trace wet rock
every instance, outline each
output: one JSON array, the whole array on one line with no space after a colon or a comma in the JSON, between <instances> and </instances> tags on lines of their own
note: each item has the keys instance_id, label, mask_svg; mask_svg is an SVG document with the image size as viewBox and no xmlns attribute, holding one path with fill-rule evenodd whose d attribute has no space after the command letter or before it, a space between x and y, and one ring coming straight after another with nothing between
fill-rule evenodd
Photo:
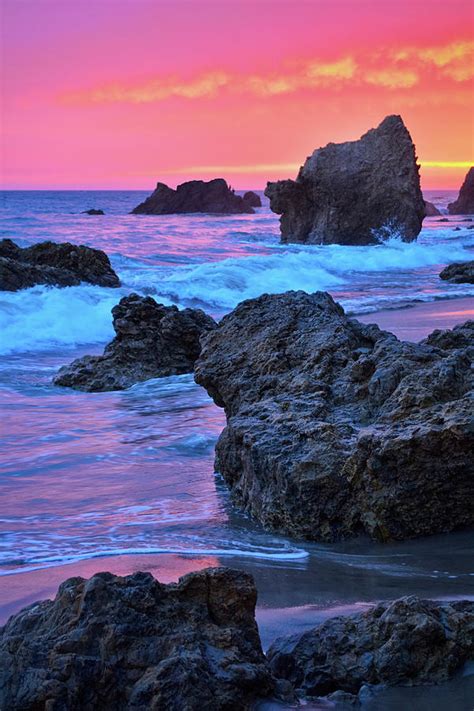
<instances>
[{"instance_id":1,"label":"wet rock","mask_svg":"<svg viewBox=\"0 0 474 711\"><path fill-rule=\"evenodd\" d=\"M168 307L158 303L153 298L132 294L123 298L112 310L115 337L106 347L102 356L84 356L61 368L53 381L57 385L69 387L85 391L102 391L123 390L134 384L148 379L192 372L194 363L200 352L200 336L216 327L214 320L199 309L179 309L175 306Z\"/></svg>"},{"instance_id":2,"label":"wet rock","mask_svg":"<svg viewBox=\"0 0 474 711\"><path fill-rule=\"evenodd\" d=\"M437 222L442 223L448 223L451 221L447 218L442 218L438 220L437 221Z\"/></svg>"},{"instance_id":3,"label":"wet rock","mask_svg":"<svg viewBox=\"0 0 474 711\"><path fill-rule=\"evenodd\" d=\"M432 203L428 201L424 200L425 210L425 216L429 217L441 215L442 214L438 208Z\"/></svg>"},{"instance_id":4,"label":"wet rock","mask_svg":"<svg viewBox=\"0 0 474 711\"><path fill-rule=\"evenodd\" d=\"M177 186L176 190L169 188L166 184L158 182L155 191L142 203L135 208L131 214L152 214L156 215L186 213L210 213L229 214L254 213L253 207L241 197L235 194L224 179L218 178L207 182L199 180L189 181Z\"/></svg>"},{"instance_id":5,"label":"wet rock","mask_svg":"<svg viewBox=\"0 0 474 711\"><path fill-rule=\"evenodd\" d=\"M217 404L225 409L227 424L216 445L216 467L229 485L235 502L267 528L306 539L331 541L364 534L381 541L410 538L474 525L474 508L472 504L474 431L472 417L474 321L447 332L447 349L441 337L419 343L403 342L374 325L365 325L349 318L327 293L288 292L245 301L221 321L218 328L202 339L202 351L195 367L195 381L204 386ZM459 337L461 330L468 344Z\"/></svg>"},{"instance_id":6,"label":"wet rock","mask_svg":"<svg viewBox=\"0 0 474 711\"><path fill-rule=\"evenodd\" d=\"M261 207L262 205L261 199L259 195L253 191L247 191L243 196L243 200L249 205L252 207Z\"/></svg>"},{"instance_id":7,"label":"wet rock","mask_svg":"<svg viewBox=\"0 0 474 711\"><path fill-rule=\"evenodd\" d=\"M458 197L453 203L448 204L448 210L451 215L463 214L474 214L474 166L469 169L469 170L460 189Z\"/></svg>"},{"instance_id":8,"label":"wet rock","mask_svg":"<svg viewBox=\"0 0 474 711\"><path fill-rule=\"evenodd\" d=\"M474 602L466 600L447 602L438 602L410 596L387 603L383 603L363 613L330 619L310 631L276 640L268 651L268 657L273 673L290 681L300 693L310 697L331 694L332 700L343 700L346 693L356 695L367 685L409 686L444 682L460 670L467 661L474 658Z\"/></svg>"},{"instance_id":9,"label":"wet rock","mask_svg":"<svg viewBox=\"0 0 474 711\"><path fill-rule=\"evenodd\" d=\"M89 579L71 578L61 585L55 599L33 604L11 618L0 631L0 707L12 711L32 711L38 709L65 711L125 711L151 709L200 711L213 708L217 711L244 710L257 698L272 694L275 684L262 651L254 615L257 594L252 577L244 572L223 568L211 568L182 577L177 584L163 585L149 574L140 572L124 577L101 572Z\"/></svg>"},{"instance_id":10,"label":"wet rock","mask_svg":"<svg viewBox=\"0 0 474 711\"><path fill-rule=\"evenodd\" d=\"M451 264L444 268L439 275L441 279L456 283L470 283L474 284L474 260L464 262Z\"/></svg>"},{"instance_id":11,"label":"wet rock","mask_svg":"<svg viewBox=\"0 0 474 711\"><path fill-rule=\"evenodd\" d=\"M92 209L94 208L87 210L82 212L82 214L95 215L103 215L105 214L103 210L99 209Z\"/></svg>"},{"instance_id":12,"label":"wet rock","mask_svg":"<svg viewBox=\"0 0 474 711\"><path fill-rule=\"evenodd\" d=\"M68 243L55 243L48 241L36 244L26 248L21 248L9 239L2 239L0 243L0 290L13 291L31 287L37 284L42 284L62 287L76 285L85 282L106 287L120 287L120 280L112 268L108 256L102 251L81 245L79 246Z\"/></svg>"},{"instance_id":13,"label":"wet rock","mask_svg":"<svg viewBox=\"0 0 474 711\"><path fill-rule=\"evenodd\" d=\"M295 181L285 180L267 184L265 194L270 200L270 208L281 216L281 241L314 244L331 244L362 245L376 243L393 234L399 234L405 242L414 240L420 232L425 211L425 205L420 188L419 169L412 140L400 116L389 116L375 129L371 129L358 140L339 144L330 143L326 147L315 150L302 167Z\"/></svg>"}]
</instances>

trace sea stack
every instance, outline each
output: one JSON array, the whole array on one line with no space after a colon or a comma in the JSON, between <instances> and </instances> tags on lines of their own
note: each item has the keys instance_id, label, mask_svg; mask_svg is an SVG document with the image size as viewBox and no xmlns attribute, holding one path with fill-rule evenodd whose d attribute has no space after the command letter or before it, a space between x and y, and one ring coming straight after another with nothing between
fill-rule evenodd
<instances>
[{"instance_id":1,"label":"sea stack","mask_svg":"<svg viewBox=\"0 0 474 711\"><path fill-rule=\"evenodd\" d=\"M460 189L458 197L454 202L448 205L448 210L451 215L465 214L474 214L474 166L469 169L469 170Z\"/></svg>"},{"instance_id":2,"label":"sea stack","mask_svg":"<svg viewBox=\"0 0 474 711\"><path fill-rule=\"evenodd\" d=\"M282 243L363 245L375 244L392 235L397 235L404 241L414 241L421 230L425 207L420 187L419 168L412 139L400 116L392 115L385 118L377 128L370 130L358 140L339 144L331 143L314 151L301 168L296 180L285 180L267 184L265 194L270 200L270 208L280 216L281 238Z\"/></svg>"},{"instance_id":3,"label":"sea stack","mask_svg":"<svg viewBox=\"0 0 474 711\"><path fill-rule=\"evenodd\" d=\"M253 191L246 191L243 196L243 200L252 207L262 207L262 204L261 199L259 195Z\"/></svg>"},{"instance_id":4,"label":"sea stack","mask_svg":"<svg viewBox=\"0 0 474 711\"><path fill-rule=\"evenodd\" d=\"M217 178L210 181L194 180L178 185L175 190L158 181L155 191L142 203L132 210L132 214L162 215L167 214L200 213L229 214L241 214L245 213L252 214L254 211L250 204L232 190L224 179Z\"/></svg>"},{"instance_id":5,"label":"sea stack","mask_svg":"<svg viewBox=\"0 0 474 711\"><path fill-rule=\"evenodd\" d=\"M425 206L425 216L428 217L438 216L442 214L438 208L431 202L425 200L424 202Z\"/></svg>"}]
</instances>

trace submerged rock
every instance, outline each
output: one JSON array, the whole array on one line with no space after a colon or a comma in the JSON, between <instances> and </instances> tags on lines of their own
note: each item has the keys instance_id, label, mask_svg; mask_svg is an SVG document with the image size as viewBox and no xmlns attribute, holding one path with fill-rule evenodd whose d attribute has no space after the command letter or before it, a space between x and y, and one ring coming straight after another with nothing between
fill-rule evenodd
<instances>
[{"instance_id":1,"label":"submerged rock","mask_svg":"<svg viewBox=\"0 0 474 711\"><path fill-rule=\"evenodd\" d=\"M132 294L123 298L112 310L115 337L106 347L102 356L84 356L61 368L53 380L54 384L86 391L108 391L125 389L138 382L153 378L192 372L194 363L200 352L200 336L216 327L214 320L199 309L184 309L180 311L176 306L168 307L158 303L153 298Z\"/></svg>"},{"instance_id":2,"label":"submerged rock","mask_svg":"<svg viewBox=\"0 0 474 711\"><path fill-rule=\"evenodd\" d=\"M410 596L387 603L383 603L363 613L330 619L310 631L276 640L267 653L273 673L291 682L299 692L309 697L320 696L342 692L357 695L364 685L410 686L424 684L436 684L447 680L463 667L468 660L474 659L474 602L466 600L447 602L437 602Z\"/></svg>"},{"instance_id":3,"label":"submerged rock","mask_svg":"<svg viewBox=\"0 0 474 711\"><path fill-rule=\"evenodd\" d=\"M447 338L417 343L401 342L392 334L349 318L328 293L287 292L244 301L202 340L202 351L195 367L195 381L204 386L217 404L225 409L227 424L216 445L216 467L230 486L234 501L264 526L292 536L331 541L366 533L377 540L405 539L474 525L474 508L472 504L474 431L472 419L474 320L445 333Z\"/></svg>"},{"instance_id":4,"label":"submerged rock","mask_svg":"<svg viewBox=\"0 0 474 711\"><path fill-rule=\"evenodd\" d=\"M425 216L430 217L434 216L438 216L442 214L438 208L432 203L428 201L424 200L425 210Z\"/></svg>"},{"instance_id":5,"label":"submerged rock","mask_svg":"<svg viewBox=\"0 0 474 711\"><path fill-rule=\"evenodd\" d=\"M376 129L371 129L358 140L339 144L329 143L326 147L315 150L300 169L296 180L285 180L267 184L265 194L270 200L270 208L281 216L281 241L314 244L331 244L360 245L373 244L395 233L406 241L413 241L420 232L425 211L425 205L420 188L419 169L412 140L400 116L387 116Z\"/></svg>"},{"instance_id":6,"label":"submerged rock","mask_svg":"<svg viewBox=\"0 0 474 711\"><path fill-rule=\"evenodd\" d=\"M451 264L444 268L439 275L441 279L456 283L470 283L474 284L474 260L464 262Z\"/></svg>"},{"instance_id":7,"label":"submerged rock","mask_svg":"<svg viewBox=\"0 0 474 711\"><path fill-rule=\"evenodd\" d=\"M112 268L108 257L103 251L80 245L75 245L68 243L55 243L48 241L21 248L9 239L2 239L0 243L0 290L13 291L31 287L37 284L42 284L62 287L76 285L85 282L106 287L120 287L120 280Z\"/></svg>"},{"instance_id":8,"label":"submerged rock","mask_svg":"<svg viewBox=\"0 0 474 711\"><path fill-rule=\"evenodd\" d=\"M460 189L458 197L453 203L448 204L448 210L451 215L461 214L474 214L474 166L469 169L469 170Z\"/></svg>"},{"instance_id":9,"label":"submerged rock","mask_svg":"<svg viewBox=\"0 0 474 711\"><path fill-rule=\"evenodd\" d=\"M200 180L189 181L177 186L176 190L169 188L166 184L158 182L155 191L142 203L132 210L132 214L152 214L156 215L186 213L210 213L229 214L254 213L253 207L241 197L235 194L224 179L218 178L207 182Z\"/></svg>"},{"instance_id":10,"label":"submerged rock","mask_svg":"<svg viewBox=\"0 0 474 711\"><path fill-rule=\"evenodd\" d=\"M95 215L103 215L105 214L103 210L99 209L92 209L94 208L87 210L82 212L82 214Z\"/></svg>"},{"instance_id":11,"label":"submerged rock","mask_svg":"<svg viewBox=\"0 0 474 711\"><path fill-rule=\"evenodd\" d=\"M249 205L252 207L261 207L262 205L261 199L259 195L253 191L247 191L243 196L243 200Z\"/></svg>"},{"instance_id":12,"label":"submerged rock","mask_svg":"<svg viewBox=\"0 0 474 711\"><path fill-rule=\"evenodd\" d=\"M177 584L163 585L146 572L122 577L100 572L87 580L78 577L67 580L60 587L55 599L33 604L11 618L0 631L0 708L12 710L55 709L67 711L124 711L150 709L201 711L208 709L223 711L248 709L255 698L269 696L276 686L262 651L254 615L257 594L252 577L247 573L224 568L211 568L182 577Z\"/></svg>"}]
</instances>

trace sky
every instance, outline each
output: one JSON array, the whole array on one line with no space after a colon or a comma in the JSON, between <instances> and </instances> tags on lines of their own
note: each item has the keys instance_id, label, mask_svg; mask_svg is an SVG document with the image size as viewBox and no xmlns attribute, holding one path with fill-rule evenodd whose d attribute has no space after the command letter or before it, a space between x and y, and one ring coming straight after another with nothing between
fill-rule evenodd
<instances>
[{"instance_id":1,"label":"sky","mask_svg":"<svg viewBox=\"0 0 474 711\"><path fill-rule=\"evenodd\" d=\"M2 115L1 166L2 186L13 189L152 189L158 180L174 186L187 179L225 177L235 188L263 188L268 180L293 177L312 150L329 143L356 139L388 114L401 114L415 142L424 189L458 188L469 166L474 163L474 23L473 0L185 0L1 0Z\"/></svg>"}]
</instances>

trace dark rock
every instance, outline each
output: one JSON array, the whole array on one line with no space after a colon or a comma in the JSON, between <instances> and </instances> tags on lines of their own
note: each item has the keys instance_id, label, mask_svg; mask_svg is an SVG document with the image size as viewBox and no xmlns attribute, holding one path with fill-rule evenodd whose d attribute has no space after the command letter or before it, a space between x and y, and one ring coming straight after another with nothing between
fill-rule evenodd
<instances>
[{"instance_id":1,"label":"dark rock","mask_svg":"<svg viewBox=\"0 0 474 711\"><path fill-rule=\"evenodd\" d=\"M467 661L474 658L474 602L466 600L447 602L437 602L410 596L387 603L383 603L365 612L349 616L332 618L308 632L276 640L268 651L268 657L273 673L290 681L297 690L310 697L330 694L334 701L337 693L358 694L364 685L409 686L427 684L436 684L447 680L463 667Z\"/></svg>"},{"instance_id":2,"label":"dark rock","mask_svg":"<svg viewBox=\"0 0 474 711\"><path fill-rule=\"evenodd\" d=\"M437 222L442 223L447 223L451 221L447 218L442 218L438 220L437 221Z\"/></svg>"},{"instance_id":3,"label":"dark rock","mask_svg":"<svg viewBox=\"0 0 474 711\"><path fill-rule=\"evenodd\" d=\"M457 226L453 228L453 231L461 231L461 228L458 226Z\"/></svg>"},{"instance_id":4,"label":"dark rock","mask_svg":"<svg viewBox=\"0 0 474 711\"><path fill-rule=\"evenodd\" d=\"M296 181L286 180L268 184L264 194L270 199L270 208L281 216L281 241L315 244L329 244L333 243L360 245L376 243L393 234L399 234L404 241L413 241L420 232L425 211L425 205L420 188L419 169L412 140L400 116L389 116L375 129L370 130L358 140L339 144L330 143L326 147L315 150L300 170Z\"/></svg>"},{"instance_id":5,"label":"dark rock","mask_svg":"<svg viewBox=\"0 0 474 711\"><path fill-rule=\"evenodd\" d=\"M243 200L249 205L252 207L261 207L262 205L261 199L259 195L253 191L247 191L243 196Z\"/></svg>"},{"instance_id":6,"label":"dark rock","mask_svg":"<svg viewBox=\"0 0 474 711\"><path fill-rule=\"evenodd\" d=\"M469 169L469 170L460 189L458 197L453 203L448 204L448 210L451 215L461 214L474 214L474 166Z\"/></svg>"},{"instance_id":7,"label":"dark rock","mask_svg":"<svg viewBox=\"0 0 474 711\"><path fill-rule=\"evenodd\" d=\"M425 216L429 217L441 215L442 214L438 208L432 203L428 201L424 200L425 210Z\"/></svg>"},{"instance_id":8,"label":"dark rock","mask_svg":"<svg viewBox=\"0 0 474 711\"><path fill-rule=\"evenodd\" d=\"M451 264L444 268L439 275L441 279L456 283L470 283L474 284L474 260L464 262Z\"/></svg>"},{"instance_id":9,"label":"dark rock","mask_svg":"<svg viewBox=\"0 0 474 711\"><path fill-rule=\"evenodd\" d=\"M99 209L88 209L90 210L83 211L82 214L95 215L103 215L105 214L103 210Z\"/></svg>"},{"instance_id":10,"label":"dark rock","mask_svg":"<svg viewBox=\"0 0 474 711\"><path fill-rule=\"evenodd\" d=\"M120 280L112 268L108 256L102 251L81 245L79 246L68 243L55 243L48 241L36 244L26 248L21 248L9 239L2 239L0 243L0 290L13 291L31 287L37 284L42 284L62 287L76 285L85 282L106 287L120 287Z\"/></svg>"},{"instance_id":11,"label":"dark rock","mask_svg":"<svg viewBox=\"0 0 474 711\"><path fill-rule=\"evenodd\" d=\"M106 347L102 356L84 356L61 368L54 379L54 384L86 391L106 391L126 389L135 383L149 379L192 372L194 363L200 352L200 336L216 327L214 320L199 309L184 309L180 311L176 306L165 307L152 298L132 294L123 298L112 310L114 329L117 335Z\"/></svg>"},{"instance_id":12,"label":"dark rock","mask_svg":"<svg viewBox=\"0 0 474 711\"><path fill-rule=\"evenodd\" d=\"M163 708L167 711L246 710L256 698L271 695L275 685L262 651L254 615L257 594L252 577L244 572L223 568L209 569L183 576L177 584L163 585L149 574L140 572L124 577L101 572L89 579L71 578L61 585L55 599L33 604L11 618L0 631L0 708L11 711L35 711L41 709L65 711L126 711Z\"/></svg>"},{"instance_id":13,"label":"dark rock","mask_svg":"<svg viewBox=\"0 0 474 711\"><path fill-rule=\"evenodd\" d=\"M253 208L242 197L235 194L224 179L218 178L207 182L199 180L189 181L177 186L176 190L169 188L166 184L158 182L155 191L142 203L135 208L131 214L152 214L156 215L186 213L210 213L229 214L254 213Z\"/></svg>"},{"instance_id":14,"label":"dark rock","mask_svg":"<svg viewBox=\"0 0 474 711\"><path fill-rule=\"evenodd\" d=\"M202 352L195 366L195 381L204 386L217 404L225 409L227 424L216 445L216 467L229 485L235 502L269 529L310 539L331 541L364 533L378 540L405 539L474 525L474 508L472 504L474 431L472 419L474 320L445 334L464 333L469 345L462 343L458 335L446 341L457 346L446 350L441 339L417 343L401 342L392 334L349 318L327 293L288 292L245 301L221 321L218 328L202 339Z\"/></svg>"}]
</instances>

